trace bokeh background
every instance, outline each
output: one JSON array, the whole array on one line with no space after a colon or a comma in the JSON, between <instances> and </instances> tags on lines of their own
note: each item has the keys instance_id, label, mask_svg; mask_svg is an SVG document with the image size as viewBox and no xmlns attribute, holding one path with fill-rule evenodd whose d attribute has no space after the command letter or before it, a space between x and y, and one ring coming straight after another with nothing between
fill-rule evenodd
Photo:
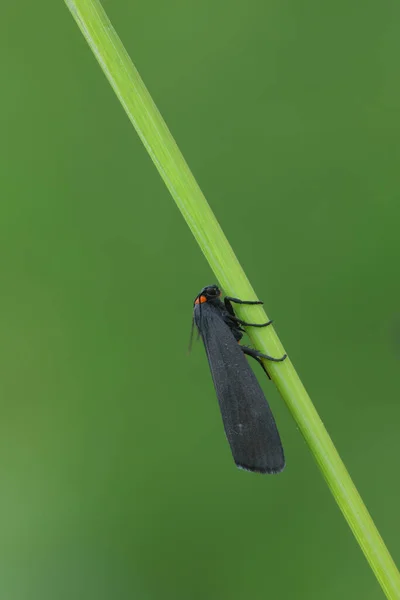
<instances>
[{"instance_id":1,"label":"bokeh background","mask_svg":"<svg viewBox=\"0 0 400 600\"><path fill-rule=\"evenodd\" d=\"M378 599L384 596L333 500L301 436L272 383L262 381L279 425L287 457L287 470L278 477L255 476L235 469L225 437L202 344L187 356L193 296L214 277L62 0L3 2L0 21L1 72L0 205L0 390L0 597L9 600L197 599L336 598ZM392 0L348 2L229 0L135 2L106 0L105 7L182 150L277 329L395 559L400 560L399 401L400 334L399 267L400 5Z\"/></svg>"}]
</instances>

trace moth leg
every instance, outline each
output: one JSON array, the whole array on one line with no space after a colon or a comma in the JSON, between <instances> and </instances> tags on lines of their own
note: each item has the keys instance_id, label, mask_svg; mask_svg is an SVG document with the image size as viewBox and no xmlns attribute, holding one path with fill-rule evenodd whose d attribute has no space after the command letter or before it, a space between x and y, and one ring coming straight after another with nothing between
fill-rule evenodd
<instances>
[{"instance_id":1,"label":"moth leg","mask_svg":"<svg viewBox=\"0 0 400 600\"><path fill-rule=\"evenodd\" d=\"M247 301L243 300L233 297L225 296L224 301L233 302L239 304L257 305L263 304L263 302L258 300L254 301Z\"/></svg>"},{"instance_id":2,"label":"moth leg","mask_svg":"<svg viewBox=\"0 0 400 600\"><path fill-rule=\"evenodd\" d=\"M247 352L248 348L245 346L241 346L242 349L244 353L250 356L256 360L260 365L265 373L266 373L267 377L271 380L271 377L267 369L262 361L259 357L255 356L251 353Z\"/></svg>"},{"instance_id":3,"label":"moth leg","mask_svg":"<svg viewBox=\"0 0 400 600\"><path fill-rule=\"evenodd\" d=\"M271 320L266 323L260 324L253 323L249 323L238 318L235 314L232 304L232 302L243 304L248 304L252 305L257 304L263 304L259 301L243 301L236 298L231 298L233 297L225 296L224 301L225 307L231 318L236 324L245 326L260 327L265 327L271 324L273 321Z\"/></svg>"},{"instance_id":4,"label":"moth leg","mask_svg":"<svg viewBox=\"0 0 400 600\"><path fill-rule=\"evenodd\" d=\"M263 358L269 360L273 362L280 362L284 361L287 357L287 354L285 354L280 358L275 358L260 352L260 351L254 349L247 346L241 346L242 349L244 353L255 358Z\"/></svg>"},{"instance_id":5,"label":"moth leg","mask_svg":"<svg viewBox=\"0 0 400 600\"><path fill-rule=\"evenodd\" d=\"M273 320L271 320L265 323L259 324L253 323L249 323L245 321L239 319L235 317L235 322L239 324L239 325L255 327L265 327L271 325L273 322Z\"/></svg>"},{"instance_id":6,"label":"moth leg","mask_svg":"<svg viewBox=\"0 0 400 600\"><path fill-rule=\"evenodd\" d=\"M229 298L230 297L225 297L224 300L225 309L226 309L230 317L231 317L236 320L236 316L233 307Z\"/></svg>"}]
</instances>

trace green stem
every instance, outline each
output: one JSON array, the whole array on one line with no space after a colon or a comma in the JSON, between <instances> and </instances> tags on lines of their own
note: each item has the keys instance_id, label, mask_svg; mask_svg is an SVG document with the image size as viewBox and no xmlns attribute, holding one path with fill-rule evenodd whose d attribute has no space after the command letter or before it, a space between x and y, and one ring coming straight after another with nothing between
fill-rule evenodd
<instances>
[{"instance_id":1,"label":"green stem","mask_svg":"<svg viewBox=\"0 0 400 600\"><path fill-rule=\"evenodd\" d=\"M91 48L180 210L222 287L227 294L250 299L256 296L233 251L151 97L98 0L65 0L67 5ZM389 599L400 599L400 575L386 547L329 436L291 362L288 358L284 363L269 363L268 367L273 379L319 465L324 477L386 595ZM253 329L250 336L257 348L270 355L279 356L285 352L272 326L264 329ZM268 320L262 308L242 306L239 311L240 317L246 320L257 319L261 322Z\"/></svg>"}]
</instances>

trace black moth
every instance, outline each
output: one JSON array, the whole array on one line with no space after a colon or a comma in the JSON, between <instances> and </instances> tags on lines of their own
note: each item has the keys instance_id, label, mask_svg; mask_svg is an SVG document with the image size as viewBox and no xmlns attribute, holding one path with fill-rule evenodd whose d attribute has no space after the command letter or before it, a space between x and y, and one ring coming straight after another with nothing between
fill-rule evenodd
<instances>
[{"instance_id":1,"label":"black moth","mask_svg":"<svg viewBox=\"0 0 400 600\"><path fill-rule=\"evenodd\" d=\"M254 349L239 344L244 332L242 326L264 327L272 323L258 324L247 323L237 318L233 309L232 302L242 304L263 304L259 301L244 301L237 298L225 297L222 303L220 290L215 284L202 289L195 299L193 318L204 344L219 403L225 431L236 466L246 470L262 473L279 473L285 466L284 452L274 418L263 392L244 354L256 359L269 376L261 360L263 358L277 362L283 361L287 355L277 359L264 354Z\"/></svg>"}]
</instances>

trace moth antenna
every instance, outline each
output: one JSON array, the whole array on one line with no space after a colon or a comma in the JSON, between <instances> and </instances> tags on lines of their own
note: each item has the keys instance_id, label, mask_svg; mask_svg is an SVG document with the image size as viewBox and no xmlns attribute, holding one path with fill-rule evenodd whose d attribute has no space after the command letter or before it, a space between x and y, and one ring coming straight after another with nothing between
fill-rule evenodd
<instances>
[{"instance_id":1,"label":"moth antenna","mask_svg":"<svg viewBox=\"0 0 400 600\"><path fill-rule=\"evenodd\" d=\"M191 327L190 336L188 348L188 354L191 352L193 343L194 325L194 315L192 318L192 322Z\"/></svg>"}]
</instances>

